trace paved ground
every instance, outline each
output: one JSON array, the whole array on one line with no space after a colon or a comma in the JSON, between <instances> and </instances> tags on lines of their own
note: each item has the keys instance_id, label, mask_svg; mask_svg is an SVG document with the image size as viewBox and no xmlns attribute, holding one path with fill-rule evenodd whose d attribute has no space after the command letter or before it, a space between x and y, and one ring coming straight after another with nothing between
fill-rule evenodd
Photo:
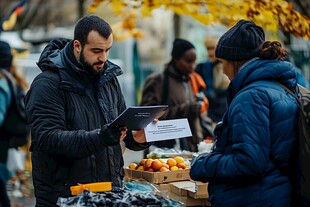
<instances>
[{"instance_id":1,"label":"paved ground","mask_svg":"<svg viewBox=\"0 0 310 207\"><path fill-rule=\"evenodd\" d=\"M10 197L11 203L11 207L34 207L35 205L35 199L33 193L33 187L31 173L27 171L22 172L18 173L10 179L7 186L8 194Z\"/></svg>"},{"instance_id":2,"label":"paved ground","mask_svg":"<svg viewBox=\"0 0 310 207\"><path fill-rule=\"evenodd\" d=\"M15 197L11 198L11 207L34 207L35 205L35 201L34 197L28 197L14 198Z\"/></svg>"}]
</instances>

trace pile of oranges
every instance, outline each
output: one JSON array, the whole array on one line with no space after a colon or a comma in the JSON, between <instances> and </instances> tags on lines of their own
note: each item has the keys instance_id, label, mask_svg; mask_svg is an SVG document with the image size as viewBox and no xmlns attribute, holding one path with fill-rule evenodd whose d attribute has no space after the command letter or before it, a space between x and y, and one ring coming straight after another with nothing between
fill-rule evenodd
<instances>
[{"instance_id":1,"label":"pile of oranges","mask_svg":"<svg viewBox=\"0 0 310 207\"><path fill-rule=\"evenodd\" d=\"M173 158L168 158L166 162L164 160L160 159L143 159L138 163L140 164L134 163L130 163L128 167L129 167L129 169L144 171L153 172L160 172L173 171L187 169L191 168L186 164L186 163L183 157L177 156Z\"/></svg>"}]
</instances>

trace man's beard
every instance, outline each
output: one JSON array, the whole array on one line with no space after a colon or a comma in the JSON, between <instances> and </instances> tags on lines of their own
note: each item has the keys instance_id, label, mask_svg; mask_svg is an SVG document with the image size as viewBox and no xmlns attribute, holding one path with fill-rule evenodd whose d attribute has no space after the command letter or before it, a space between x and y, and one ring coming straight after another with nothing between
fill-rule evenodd
<instances>
[{"instance_id":1,"label":"man's beard","mask_svg":"<svg viewBox=\"0 0 310 207\"><path fill-rule=\"evenodd\" d=\"M83 52L82 50L80 57L80 62L82 63L83 67L85 70L87 72L92 76L100 75L104 70L103 68L100 70L98 70L94 69L93 65L89 64L85 59L85 55L84 57ZM95 62L97 63L93 63L96 64L101 64L104 62Z\"/></svg>"}]
</instances>

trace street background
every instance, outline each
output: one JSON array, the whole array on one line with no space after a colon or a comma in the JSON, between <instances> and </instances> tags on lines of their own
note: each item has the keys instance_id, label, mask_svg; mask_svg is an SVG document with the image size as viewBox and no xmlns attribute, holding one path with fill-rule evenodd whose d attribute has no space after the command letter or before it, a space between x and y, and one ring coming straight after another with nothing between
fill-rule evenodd
<instances>
[{"instance_id":1,"label":"street background","mask_svg":"<svg viewBox=\"0 0 310 207\"><path fill-rule=\"evenodd\" d=\"M207 52L203 42L206 36L220 37L228 28L241 18L255 20L266 28L267 39L280 41L289 52L291 61L302 71L306 87L310 88L310 44L309 40L310 10L310 1L291 0L287 1L275 1L269 10L264 11L264 7L259 3L264 2L266 7L271 2L262 0L248 1L227 1L223 0L201 1L183 1L164 1L167 5L156 5L159 1L141 1L137 0L115 1L113 5L111 1L99 0L55 0L51 1L33 0L0 0L0 21L3 25L0 29L0 39L9 42L14 50L15 60L22 73L30 85L36 75L41 72L36 65L41 52L47 43L54 38L72 38L74 25L79 18L88 14L96 14L107 20L112 26L115 36L109 59L120 66L125 73L118 77L128 106L138 105L141 97L141 89L147 76L152 73L163 69L164 64L170 59L170 54L173 38L179 37L189 40L194 44L197 52L197 63L205 61L207 57ZM27 152L25 159L25 169L12 177L7 186L13 207L33 207L34 203L29 146L25 146L23 150ZM143 152L134 152L126 149L124 156L125 166L132 162L137 162L143 158ZM303 14L292 19L295 10Z\"/></svg>"}]
</instances>

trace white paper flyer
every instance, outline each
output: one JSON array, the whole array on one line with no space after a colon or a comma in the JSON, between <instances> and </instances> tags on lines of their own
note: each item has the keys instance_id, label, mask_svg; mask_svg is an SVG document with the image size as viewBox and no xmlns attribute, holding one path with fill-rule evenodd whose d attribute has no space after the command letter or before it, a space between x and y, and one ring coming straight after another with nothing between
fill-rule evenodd
<instances>
[{"instance_id":1,"label":"white paper flyer","mask_svg":"<svg viewBox=\"0 0 310 207\"><path fill-rule=\"evenodd\" d=\"M177 119L158 121L156 124L152 123L148 124L145 129L145 133L147 142L159 141L187 137L193 136L192 135L188 121L186 118L182 118L184 119Z\"/></svg>"}]
</instances>

